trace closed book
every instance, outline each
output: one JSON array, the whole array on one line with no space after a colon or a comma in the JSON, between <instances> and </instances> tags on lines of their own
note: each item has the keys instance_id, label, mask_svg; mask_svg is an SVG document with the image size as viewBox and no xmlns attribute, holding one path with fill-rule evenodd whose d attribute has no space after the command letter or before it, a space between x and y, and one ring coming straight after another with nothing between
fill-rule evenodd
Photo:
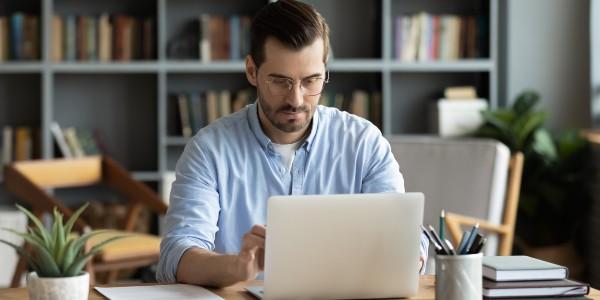
<instances>
[{"instance_id":1,"label":"closed book","mask_svg":"<svg viewBox=\"0 0 600 300\"><path fill-rule=\"evenodd\" d=\"M113 37L112 32L113 28L110 19L109 15L105 13L100 16L98 22L98 57L101 62L108 62L112 60L112 39Z\"/></svg>"},{"instance_id":2,"label":"closed book","mask_svg":"<svg viewBox=\"0 0 600 300\"><path fill-rule=\"evenodd\" d=\"M52 37L51 44L52 54L51 54L53 62L59 62L63 60L63 36L64 32L63 25L63 21L62 17L58 15L54 15L52 19Z\"/></svg>"},{"instance_id":3,"label":"closed book","mask_svg":"<svg viewBox=\"0 0 600 300\"><path fill-rule=\"evenodd\" d=\"M181 93L177 96L178 102L179 113L182 131L182 135L187 138L192 137L192 130L190 118L190 109L186 94Z\"/></svg>"},{"instance_id":4,"label":"closed book","mask_svg":"<svg viewBox=\"0 0 600 300\"><path fill-rule=\"evenodd\" d=\"M9 57L9 33L8 18L6 17L0 17L0 62L8 61Z\"/></svg>"},{"instance_id":5,"label":"closed book","mask_svg":"<svg viewBox=\"0 0 600 300\"><path fill-rule=\"evenodd\" d=\"M153 59L155 57L154 52L155 47L154 20L153 18L147 18L143 20L142 46L142 59L149 60Z\"/></svg>"},{"instance_id":6,"label":"closed book","mask_svg":"<svg viewBox=\"0 0 600 300\"><path fill-rule=\"evenodd\" d=\"M21 60L22 58L23 39L24 23L25 15L19 12L11 15L10 26L10 32L11 30L10 41L11 59L16 60Z\"/></svg>"},{"instance_id":7,"label":"closed book","mask_svg":"<svg viewBox=\"0 0 600 300\"><path fill-rule=\"evenodd\" d=\"M86 30L87 38L86 43L87 59L90 60L94 60L94 61L98 59L98 50L97 45L98 37L97 24L97 20L93 17L86 17Z\"/></svg>"},{"instance_id":8,"label":"closed book","mask_svg":"<svg viewBox=\"0 0 600 300\"><path fill-rule=\"evenodd\" d=\"M77 59L80 60L87 60L87 24L85 16L77 16L77 30L76 39Z\"/></svg>"},{"instance_id":9,"label":"closed book","mask_svg":"<svg viewBox=\"0 0 600 300\"><path fill-rule=\"evenodd\" d=\"M207 14L202 14L199 18L199 27L200 25L199 31L200 35L199 40L199 57L202 62L206 63L210 62L211 58L211 49L212 49L210 37L210 21L211 17Z\"/></svg>"},{"instance_id":10,"label":"closed book","mask_svg":"<svg viewBox=\"0 0 600 300\"><path fill-rule=\"evenodd\" d=\"M218 119L219 118L219 114L218 97L217 92L213 91L208 91L207 93L206 91L207 107L207 117L208 123L210 123Z\"/></svg>"},{"instance_id":11,"label":"closed book","mask_svg":"<svg viewBox=\"0 0 600 300\"><path fill-rule=\"evenodd\" d=\"M32 133L30 128L24 127L20 127L15 129L15 161L28 160L32 158L32 149L33 151L32 142Z\"/></svg>"},{"instance_id":12,"label":"closed book","mask_svg":"<svg viewBox=\"0 0 600 300\"><path fill-rule=\"evenodd\" d=\"M229 41L230 49L230 60L236 61L241 59L240 48L241 48L240 43L241 42L240 37L240 17L237 15L233 15L229 18L230 26L229 24L230 32L230 43Z\"/></svg>"},{"instance_id":13,"label":"closed book","mask_svg":"<svg viewBox=\"0 0 600 300\"><path fill-rule=\"evenodd\" d=\"M65 17L65 24L64 41L63 48L65 55L65 61L75 61L77 58L77 25L76 17L72 15Z\"/></svg>"},{"instance_id":14,"label":"closed book","mask_svg":"<svg viewBox=\"0 0 600 300\"><path fill-rule=\"evenodd\" d=\"M86 156L78 140L75 128L71 127L70 127L63 130L63 134L68 145L74 157L79 158Z\"/></svg>"},{"instance_id":15,"label":"closed book","mask_svg":"<svg viewBox=\"0 0 600 300\"><path fill-rule=\"evenodd\" d=\"M2 141L3 139L2 146L3 149L2 154L2 164L8 164L12 162L13 160L13 131L12 127L8 126L3 127Z\"/></svg>"},{"instance_id":16,"label":"closed book","mask_svg":"<svg viewBox=\"0 0 600 300\"><path fill-rule=\"evenodd\" d=\"M532 281L522 281L500 282L484 279L482 282L482 293L485 298L505 298L526 297L544 297L567 296L581 296L589 294L589 286L586 284L571 280L566 279L558 280Z\"/></svg>"},{"instance_id":17,"label":"closed book","mask_svg":"<svg viewBox=\"0 0 600 300\"><path fill-rule=\"evenodd\" d=\"M58 123L54 122L52 122L50 126L50 130L64 158L72 158L74 157L65 139L63 132Z\"/></svg>"},{"instance_id":18,"label":"closed book","mask_svg":"<svg viewBox=\"0 0 600 300\"><path fill-rule=\"evenodd\" d=\"M486 278L496 281L521 281L526 280L530 281L539 280L548 280L563 279L567 278L568 273L568 269L562 266L527 256L487 256L483 258L482 267L482 275Z\"/></svg>"},{"instance_id":19,"label":"closed book","mask_svg":"<svg viewBox=\"0 0 600 300\"><path fill-rule=\"evenodd\" d=\"M251 17L247 16L241 16L240 19L240 50L241 58L244 58L250 51L250 37Z\"/></svg>"},{"instance_id":20,"label":"closed book","mask_svg":"<svg viewBox=\"0 0 600 300\"><path fill-rule=\"evenodd\" d=\"M230 114L232 109L231 104L231 95L230 91L226 90L222 90L219 95L219 117L226 116Z\"/></svg>"}]
</instances>

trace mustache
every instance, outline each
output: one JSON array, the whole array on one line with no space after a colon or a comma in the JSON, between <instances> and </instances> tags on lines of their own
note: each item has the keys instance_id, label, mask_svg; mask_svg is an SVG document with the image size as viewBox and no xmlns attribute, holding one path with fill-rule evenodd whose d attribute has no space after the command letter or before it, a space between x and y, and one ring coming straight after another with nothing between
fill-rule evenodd
<instances>
[{"instance_id":1,"label":"mustache","mask_svg":"<svg viewBox=\"0 0 600 300\"><path fill-rule=\"evenodd\" d=\"M292 113L303 112L307 112L308 114L309 110L308 107L304 105L296 107L294 107L290 105L286 105L278 109L277 112Z\"/></svg>"}]
</instances>

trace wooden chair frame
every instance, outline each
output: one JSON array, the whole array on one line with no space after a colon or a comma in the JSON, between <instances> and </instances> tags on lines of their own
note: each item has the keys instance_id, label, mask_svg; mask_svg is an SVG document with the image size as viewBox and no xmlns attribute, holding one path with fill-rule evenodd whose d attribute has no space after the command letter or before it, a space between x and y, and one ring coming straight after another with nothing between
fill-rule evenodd
<instances>
[{"instance_id":1,"label":"wooden chair frame","mask_svg":"<svg viewBox=\"0 0 600 300\"><path fill-rule=\"evenodd\" d=\"M120 193L127 199L128 207L125 220L121 230L132 231L144 206L161 216L167 212L167 205L146 185L133 179L128 172L111 158L104 156L93 156L84 158L72 159L38 160L17 162L5 167L4 172L4 181L6 189L28 205L35 216L40 217L46 213L51 213L55 206L68 219L74 212L45 190L49 189L65 187L80 187L103 183L112 189ZM89 262L85 268L90 274L90 285L95 283L95 272L108 271L106 282L113 281L117 277L119 269L138 267L148 265L158 260L158 255L150 257L142 257L128 260L105 262ZM11 287L19 287L21 275L28 268L25 259L20 258L15 270L12 280ZM88 225L80 218L73 227L80 232Z\"/></svg>"},{"instance_id":2,"label":"wooden chair frame","mask_svg":"<svg viewBox=\"0 0 600 300\"><path fill-rule=\"evenodd\" d=\"M511 255L514 239L514 235L517 213L523 168L524 160L524 155L519 152L512 155L509 164L509 174L505 199L503 220L501 224L493 224L485 220L448 212L446 215L446 222L451 237L456 245L460 240L463 232L461 228L473 226L479 222L479 229L485 232L494 233L498 234L500 240L498 248L498 255L506 256Z\"/></svg>"}]
</instances>

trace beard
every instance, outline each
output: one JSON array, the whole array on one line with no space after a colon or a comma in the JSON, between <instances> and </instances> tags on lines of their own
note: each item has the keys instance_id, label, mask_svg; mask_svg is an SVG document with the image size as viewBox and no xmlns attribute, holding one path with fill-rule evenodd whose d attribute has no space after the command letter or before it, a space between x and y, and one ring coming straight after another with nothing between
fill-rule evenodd
<instances>
[{"instance_id":1,"label":"beard","mask_svg":"<svg viewBox=\"0 0 600 300\"><path fill-rule=\"evenodd\" d=\"M257 88L258 94L258 103L264 114L271 124L276 128L284 132L291 133L303 130L310 124L316 108L314 105L311 109L308 105L303 105L296 107L286 104L279 107L273 107L264 101L265 98L260 88ZM298 112L306 114L306 120L297 120L293 119L282 121L277 121L277 114L282 113L298 113Z\"/></svg>"}]
</instances>

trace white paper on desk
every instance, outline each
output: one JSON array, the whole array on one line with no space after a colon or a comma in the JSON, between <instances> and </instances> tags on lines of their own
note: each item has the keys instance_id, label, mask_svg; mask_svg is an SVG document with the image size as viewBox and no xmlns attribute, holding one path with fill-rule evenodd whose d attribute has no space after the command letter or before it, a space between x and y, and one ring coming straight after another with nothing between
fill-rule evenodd
<instances>
[{"instance_id":1,"label":"white paper on desk","mask_svg":"<svg viewBox=\"0 0 600 300\"><path fill-rule=\"evenodd\" d=\"M167 300L173 299L190 300L222 300L224 299L206 289L195 285L179 284L171 284L167 285L153 285L141 286L119 287L94 287L97 291L109 299L114 300L152 300L156 299Z\"/></svg>"}]
</instances>

